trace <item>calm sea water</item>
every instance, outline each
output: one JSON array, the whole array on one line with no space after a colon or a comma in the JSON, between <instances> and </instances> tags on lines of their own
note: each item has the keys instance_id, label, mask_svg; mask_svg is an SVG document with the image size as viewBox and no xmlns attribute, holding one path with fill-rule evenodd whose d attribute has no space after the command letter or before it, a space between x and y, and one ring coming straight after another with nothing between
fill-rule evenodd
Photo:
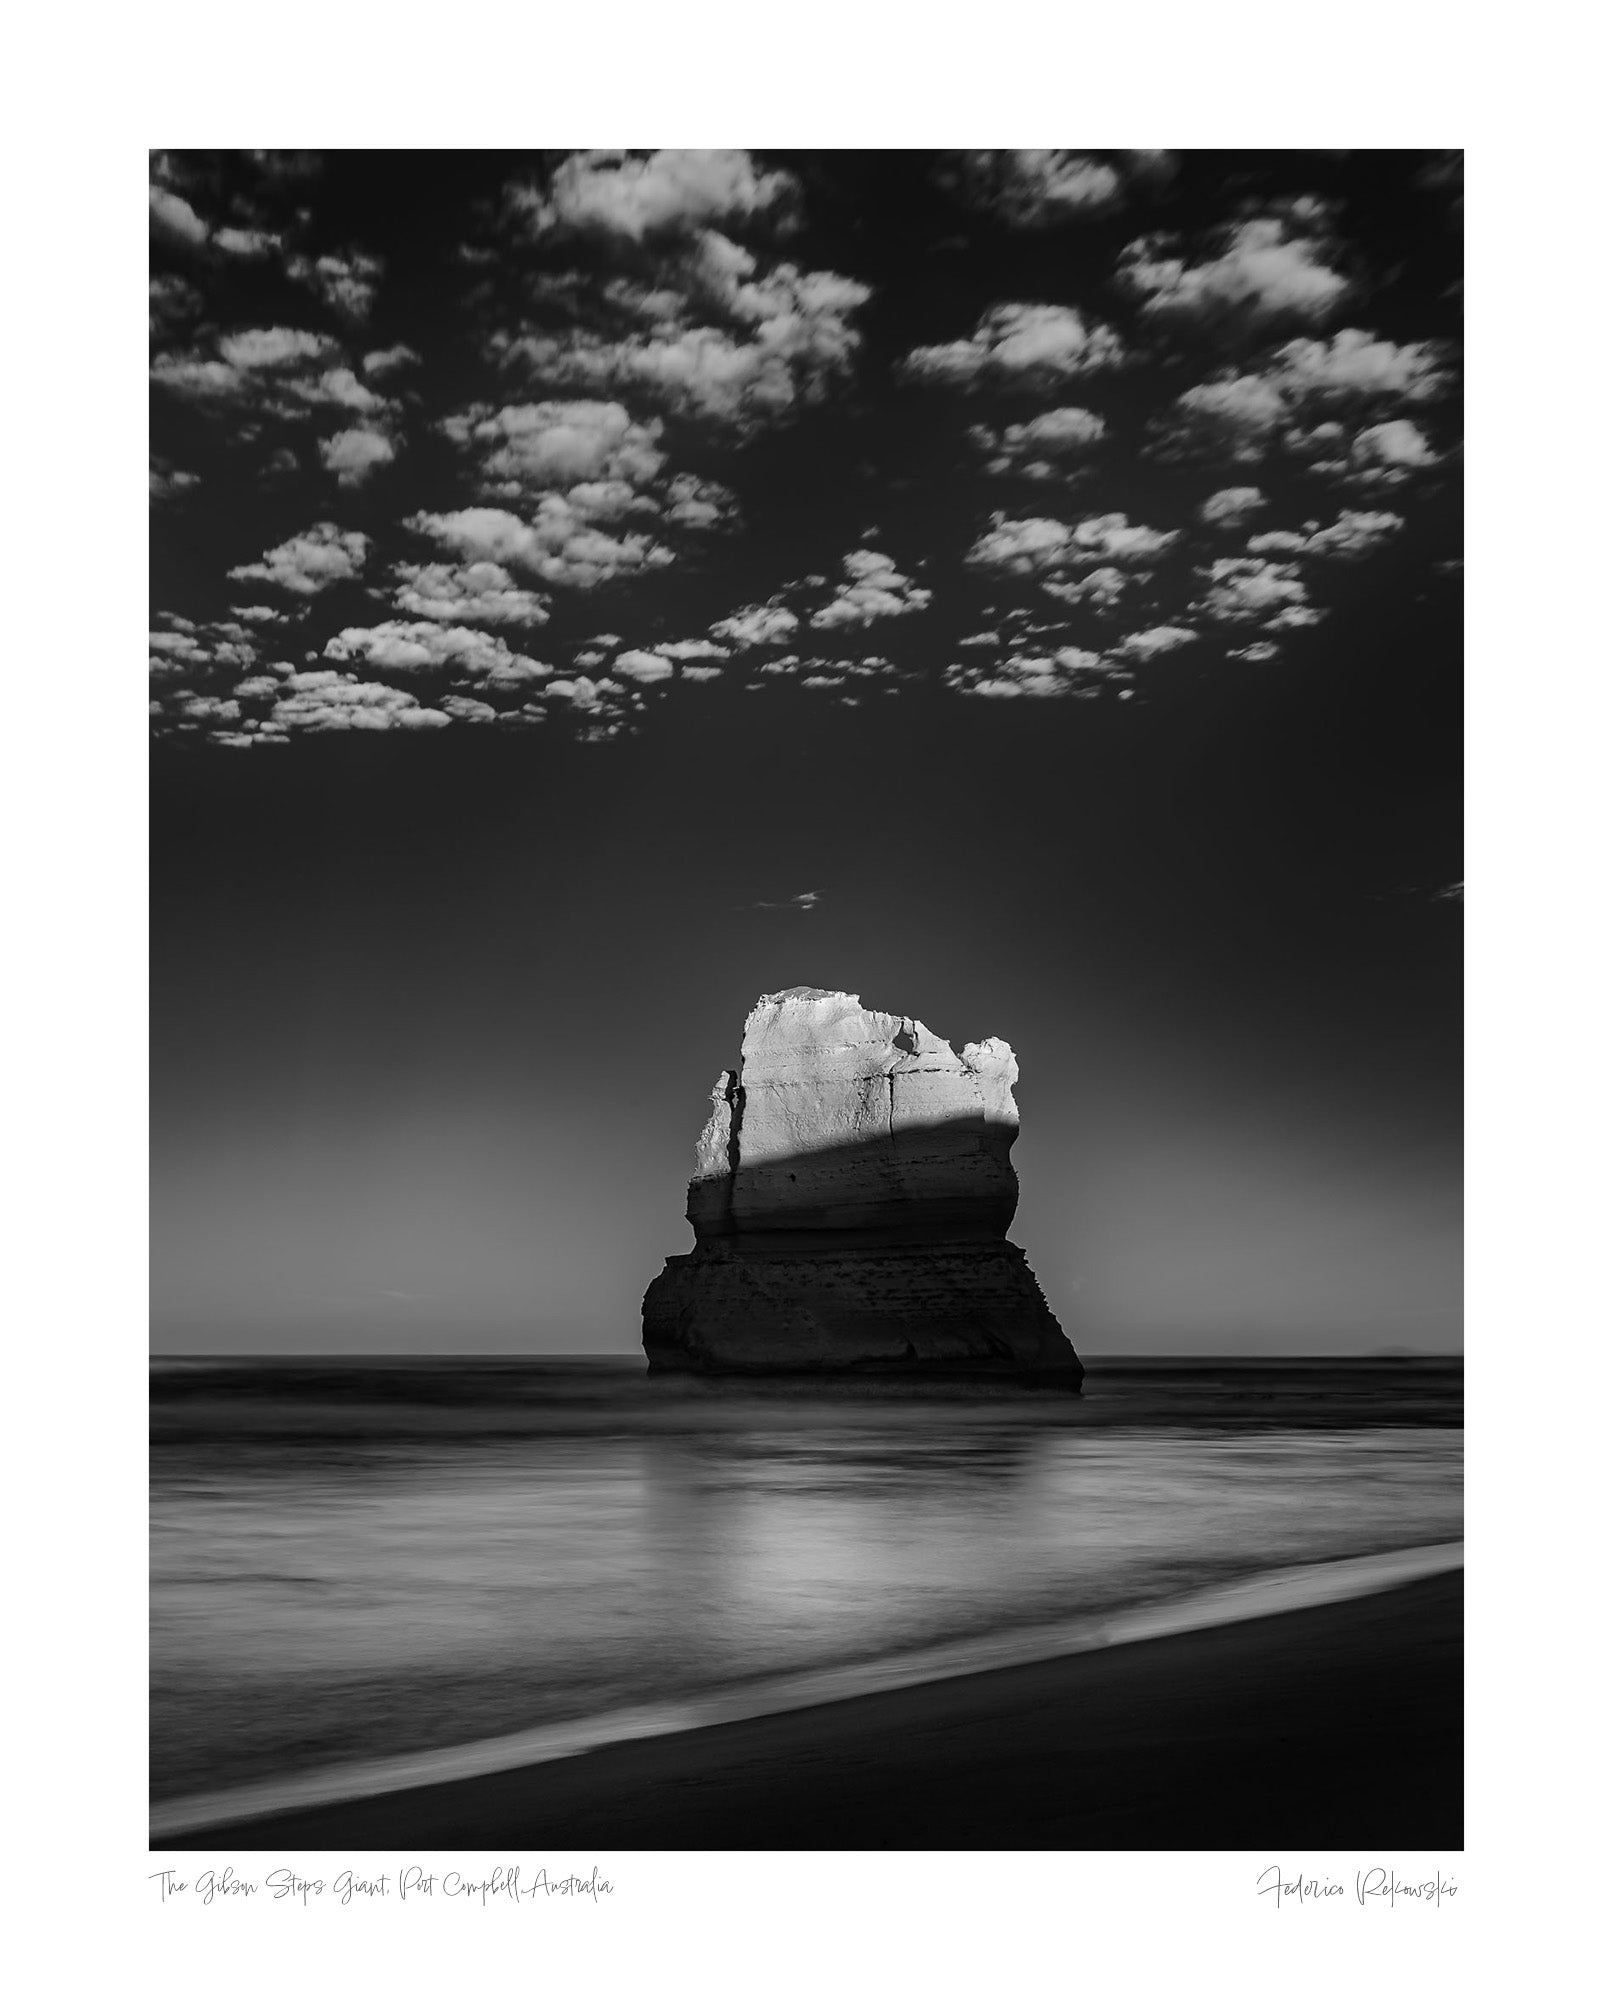
<instances>
[{"instance_id":1,"label":"calm sea water","mask_svg":"<svg viewBox=\"0 0 1613 2000\"><path fill-rule=\"evenodd\" d=\"M1461 1535L1461 1364L1438 1361L1091 1365L1084 1396L955 1388L921 1391L720 1388L644 1377L642 1362L155 1363L152 1368L152 1796L165 1798L291 1771L447 1745L804 1668L827 1666L1171 1596L1278 1566L1453 1540Z\"/></svg>"}]
</instances>

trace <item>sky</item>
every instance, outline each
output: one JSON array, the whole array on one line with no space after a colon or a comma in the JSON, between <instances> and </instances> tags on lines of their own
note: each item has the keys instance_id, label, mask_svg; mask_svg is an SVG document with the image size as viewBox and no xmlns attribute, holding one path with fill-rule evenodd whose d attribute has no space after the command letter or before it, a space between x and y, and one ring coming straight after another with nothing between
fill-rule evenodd
<instances>
[{"instance_id":1,"label":"sky","mask_svg":"<svg viewBox=\"0 0 1613 2000\"><path fill-rule=\"evenodd\" d=\"M758 994L797 984L845 988L961 1042L1002 1034L1021 1062L1018 1241L1080 1353L1363 1352L1460 1346L1461 162L1449 153L1267 152L155 154L152 159L152 1343L159 1352L634 1351L644 1286L691 1239L681 1209L708 1092Z\"/></svg>"}]
</instances>

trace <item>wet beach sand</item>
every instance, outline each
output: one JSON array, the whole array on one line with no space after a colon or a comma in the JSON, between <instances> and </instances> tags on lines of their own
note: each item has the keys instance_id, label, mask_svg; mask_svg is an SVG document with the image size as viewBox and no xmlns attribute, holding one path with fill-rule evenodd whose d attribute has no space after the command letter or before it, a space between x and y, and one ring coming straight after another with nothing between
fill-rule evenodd
<instances>
[{"instance_id":1,"label":"wet beach sand","mask_svg":"<svg viewBox=\"0 0 1613 2000\"><path fill-rule=\"evenodd\" d=\"M590 1751L565 1760L223 1826L152 1845L179 1851L752 1850L1259 1850L1287 1847L1457 1850L1463 1845L1462 1577L1458 1571L1338 1603Z\"/></svg>"}]
</instances>

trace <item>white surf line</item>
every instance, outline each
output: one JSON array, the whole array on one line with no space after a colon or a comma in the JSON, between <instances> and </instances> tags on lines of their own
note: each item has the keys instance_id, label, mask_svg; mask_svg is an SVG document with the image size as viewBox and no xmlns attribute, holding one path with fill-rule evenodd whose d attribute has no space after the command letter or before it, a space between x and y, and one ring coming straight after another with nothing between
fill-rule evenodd
<instances>
[{"instance_id":1,"label":"white surf line","mask_svg":"<svg viewBox=\"0 0 1613 2000\"><path fill-rule=\"evenodd\" d=\"M554 1761L617 1744L781 1713L1001 1668L1348 1600L1462 1567L1464 1544L1456 1541L1273 1570L1164 1601L953 1641L873 1660L770 1677L741 1687L694 1694L681 1701L644 1705L413 1754L312 1770L156 1803L150 1811L151 1839L170 1839L278 1812L327 1805Z\"/></svg>"}]
</instances>

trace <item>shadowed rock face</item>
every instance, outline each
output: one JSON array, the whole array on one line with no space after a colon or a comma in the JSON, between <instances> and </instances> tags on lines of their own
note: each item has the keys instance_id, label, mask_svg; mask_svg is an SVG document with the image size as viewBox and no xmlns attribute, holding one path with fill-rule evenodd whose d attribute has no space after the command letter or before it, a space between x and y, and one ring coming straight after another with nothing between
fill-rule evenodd
<instances>
[{"instance_id":1,"label":"shadowed rock face","mask_svg":"<svg viewBox=\"0 0 1613 2000\"><path fill-rule=\"evenodd\" d=\"M716 1373L878 1371L1046 1376L1078 1385L1081 1369L1018 1249L1004 1240L1019 1197L1009 1152L1018 1131L1013 1051L994 1037L956 1051L914 1018L864 1009L855 994L801 987L761 998L746 1021L739 1068L718 1077L686 1209L697 1239L695 1252L671 1259L644 1299L644 1342L652 1367Z\"/></svg>"}]
</instances>

